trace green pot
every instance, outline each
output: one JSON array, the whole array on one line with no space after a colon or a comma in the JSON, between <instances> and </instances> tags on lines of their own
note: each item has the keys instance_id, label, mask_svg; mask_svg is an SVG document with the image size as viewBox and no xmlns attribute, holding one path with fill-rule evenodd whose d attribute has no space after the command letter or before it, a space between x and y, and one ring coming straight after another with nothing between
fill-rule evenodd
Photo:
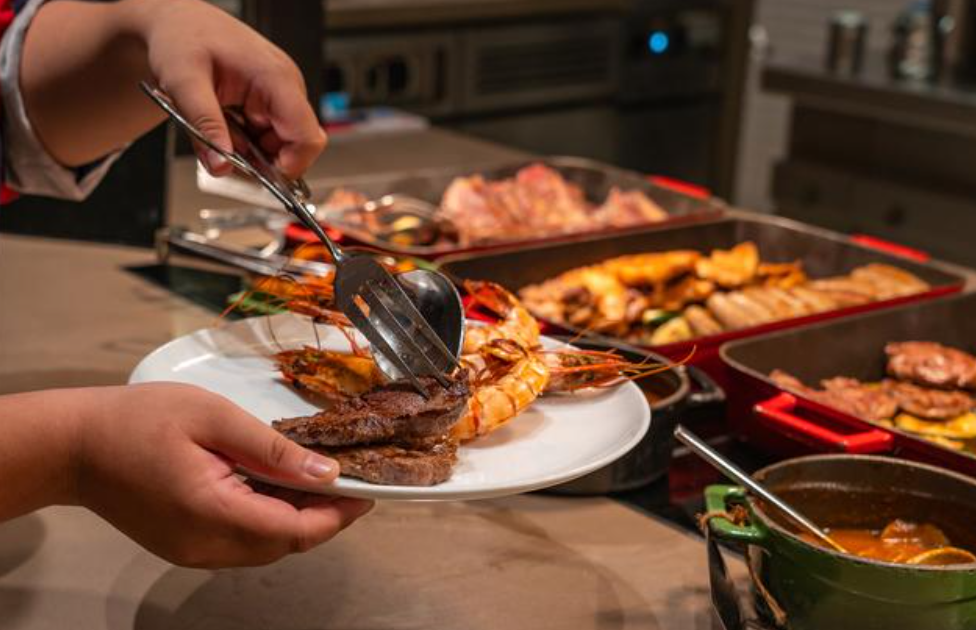
<instances>
[{"instance_id":1,"label":"green pot","mask_svg":"<svg viewBox=\"0 0 976 630\"><path fill-rule=\"evenodd\" d=\"M739 526L722 517L710 520L711 533L719 540L746 544L755 575L786 615L786 626L792 630L908 630L933 630L976 629L976 563L943 567L908 566L865 559L815 546L796 536L785 518L735 486L709 486L704 493L708 511L726 511L733 503L747 506L749 522ZM976 551L976 480L935 467L883 457L839 455L796 458L762 469L753 476L823 527L880 528L896 518L935 524L947 534L954 545ZM756 587L758 608L768 610Z\"/></svg>"}]
</instances>

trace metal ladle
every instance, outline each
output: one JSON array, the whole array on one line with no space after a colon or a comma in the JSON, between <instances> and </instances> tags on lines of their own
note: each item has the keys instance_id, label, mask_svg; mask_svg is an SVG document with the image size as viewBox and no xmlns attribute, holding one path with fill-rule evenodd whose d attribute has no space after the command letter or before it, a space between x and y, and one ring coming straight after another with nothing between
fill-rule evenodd
<instances>
[{"instance_id":1,"label":"metal ladle","mask_svg":"<svg viewBox=\"0 0 976 630\"><path fill-rule=\"evenodd\" d=\"M675 437L710 464L725 475L737 483L745 487L752 493L760 497L786 515L797 524L836 551L843 553L850 553L815 524L787 503L753 479L746 473L725 458L697 436L680 425L674 431Z\"/></svg>"}]
</instances>

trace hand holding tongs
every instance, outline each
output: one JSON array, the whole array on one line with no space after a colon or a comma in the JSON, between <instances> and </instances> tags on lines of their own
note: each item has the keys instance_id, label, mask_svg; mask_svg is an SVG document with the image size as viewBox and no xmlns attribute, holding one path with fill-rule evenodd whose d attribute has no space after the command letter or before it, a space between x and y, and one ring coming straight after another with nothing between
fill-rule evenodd
<instances>
[{"instance_id":1,"label":"hand holding tongs","mask_svg":"<svg viewBox=\"0 0 976 630\"><path fill-rule=\"evenodd\" d=\"M327 246L333 258L336 270L334 282L336 303L339 309L370 342L374 351L380 353L397 371L390 376L408 378L419 392L428 396L418 377L430 374L445 388L449 383L446 375L458 367L457 359L417 309L400 285L386 269L370 256L350 256L331 240L314 216L314 208L309 202L309 189L302 180L290 181L275 168L249 135L245 122L238 112L224 110L235 145L245 145L253 162L236 151L227 151L217 146L181 114L167 94L145 82L140 83L142 90L191 136L229 161L235 168L257 180L292 214Z\"/></svg>"}]
</instances>

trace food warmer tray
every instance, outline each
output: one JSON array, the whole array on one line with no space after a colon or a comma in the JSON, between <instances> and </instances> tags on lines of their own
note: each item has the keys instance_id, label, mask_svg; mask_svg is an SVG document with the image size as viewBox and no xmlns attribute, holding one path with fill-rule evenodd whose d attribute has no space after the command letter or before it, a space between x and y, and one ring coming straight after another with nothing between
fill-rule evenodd
<instances>
[{"instance_id":1,"label":"food warmer tray","mask_svg":"<svg viewBox=\"0 0 976 630\"><path fill-rule=\"evenodd\" d=\"M319 204L338 188L359 191L373 201L390 194L399 194L421 199L438 206L444 193L455 178L479 174L489 180L512 177L517 171L531 164L541 163L557 171L569 181L580 186L589 202L602 203L612 187L642 191L672 216L669 220L637 226L589 232L584 234L612 235L650 228L658 229L721 216L726 209L726 204L699 187L665 177L647 176L584 158L555 156L549 157L483 165L403 171L333 179L320 179L309 182L314 200ZM325 215L323 223L355 241L391 253L421 257L428 259L463 253L488 251L513 245L526 246L562 241L581 235L540 235L536 240L500 241L465 248L455 244L424 246L401 245L377 238L366 231L349 224L345 217L352 213L363 212L362 207ZM289 234L297 240L310 236L310 232L292 229Z\"/></svg>"},{"instance_id":2,"label":"food warmer tray","mask_svg":"<svg viewBox=\"0 0 976 630\"><path fill-rule=\"evenodd\" d=\"M884 378L886 361L884 349L887 342L911 340L934 341L973 352L976 346L976 294L969 294L909 305L881 312L727 344L721 348L722 359L729 367L731 384L727 391L729 416L733 430L740 436L763 450L786 456L813 452L882 453L940 465L976 476L976 456L938 445L896 428L881 427L782 389L769 378L770 371L779 368L814 386L826 377L847 376L871 382Z\"/></svg>"},{"instance_id":3,"label":"food warmer tray","mask_svg":"<svg viewBox=\"0 0 976 630\"><path fill-rule=\"evenodd\" d=\"M872 239L836 233L779 217L741 211L729 211L723 218L662 230L650 230L613 236L577 238L572 241L520 249L512 248L493 252L450 257L440 261L440 268L457 282L467 279L493 280L513 290L551 278L572 268L595 263L620 255L680 249L693 249L705 252L717 248L727 249L748 239L756 243L764 260L775 262L801 260L810 276L816 278L847 273L857 266L879 262L894 265L911 272L933 287L925 293L776 322L678 343L646 348L678 361L695 351L689 363L703 368L725 388L728 381L725 367L718 355L719 345L732 340L766 334L775 331L931 298L960 291L968 278L964 271L948 264L929 260L925 254ZM542 321L549 332L582 332L563 325Z\"/></svg>"}]
</instances>

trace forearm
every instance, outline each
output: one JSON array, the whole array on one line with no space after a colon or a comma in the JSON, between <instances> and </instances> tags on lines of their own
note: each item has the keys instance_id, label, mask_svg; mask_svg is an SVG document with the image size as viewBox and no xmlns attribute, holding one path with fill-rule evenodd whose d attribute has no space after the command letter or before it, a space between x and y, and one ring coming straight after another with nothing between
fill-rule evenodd
<instances>
[{"instance_id":1,"label":"forearm","mask_svg":"<svg viewBox=\"0 0 976 630\"><path fill-rule=\"evenodd\" d=\"M162 120L162 114L138 90L138 81L151 77L143 31L159 5L157 0L125 0L108 4L69 0L51 0L39 10L27 33L21 59L21 88L27 112L38 138L53 157L66 166L77 166L91 162L123 146L146 132Z\"/></svg>"},{"instance_id":2,"label":"forearm","mask_svg":"<svg viewBox=\"0 0 976 630\"><path fill-rule=\"evenodd\" d=\"M0 522L52 504L72 504L76 502L77 437L83 409L89 398L88 390L58 390L5 396L0 396Z\"/></svg>"}]
</instances>

